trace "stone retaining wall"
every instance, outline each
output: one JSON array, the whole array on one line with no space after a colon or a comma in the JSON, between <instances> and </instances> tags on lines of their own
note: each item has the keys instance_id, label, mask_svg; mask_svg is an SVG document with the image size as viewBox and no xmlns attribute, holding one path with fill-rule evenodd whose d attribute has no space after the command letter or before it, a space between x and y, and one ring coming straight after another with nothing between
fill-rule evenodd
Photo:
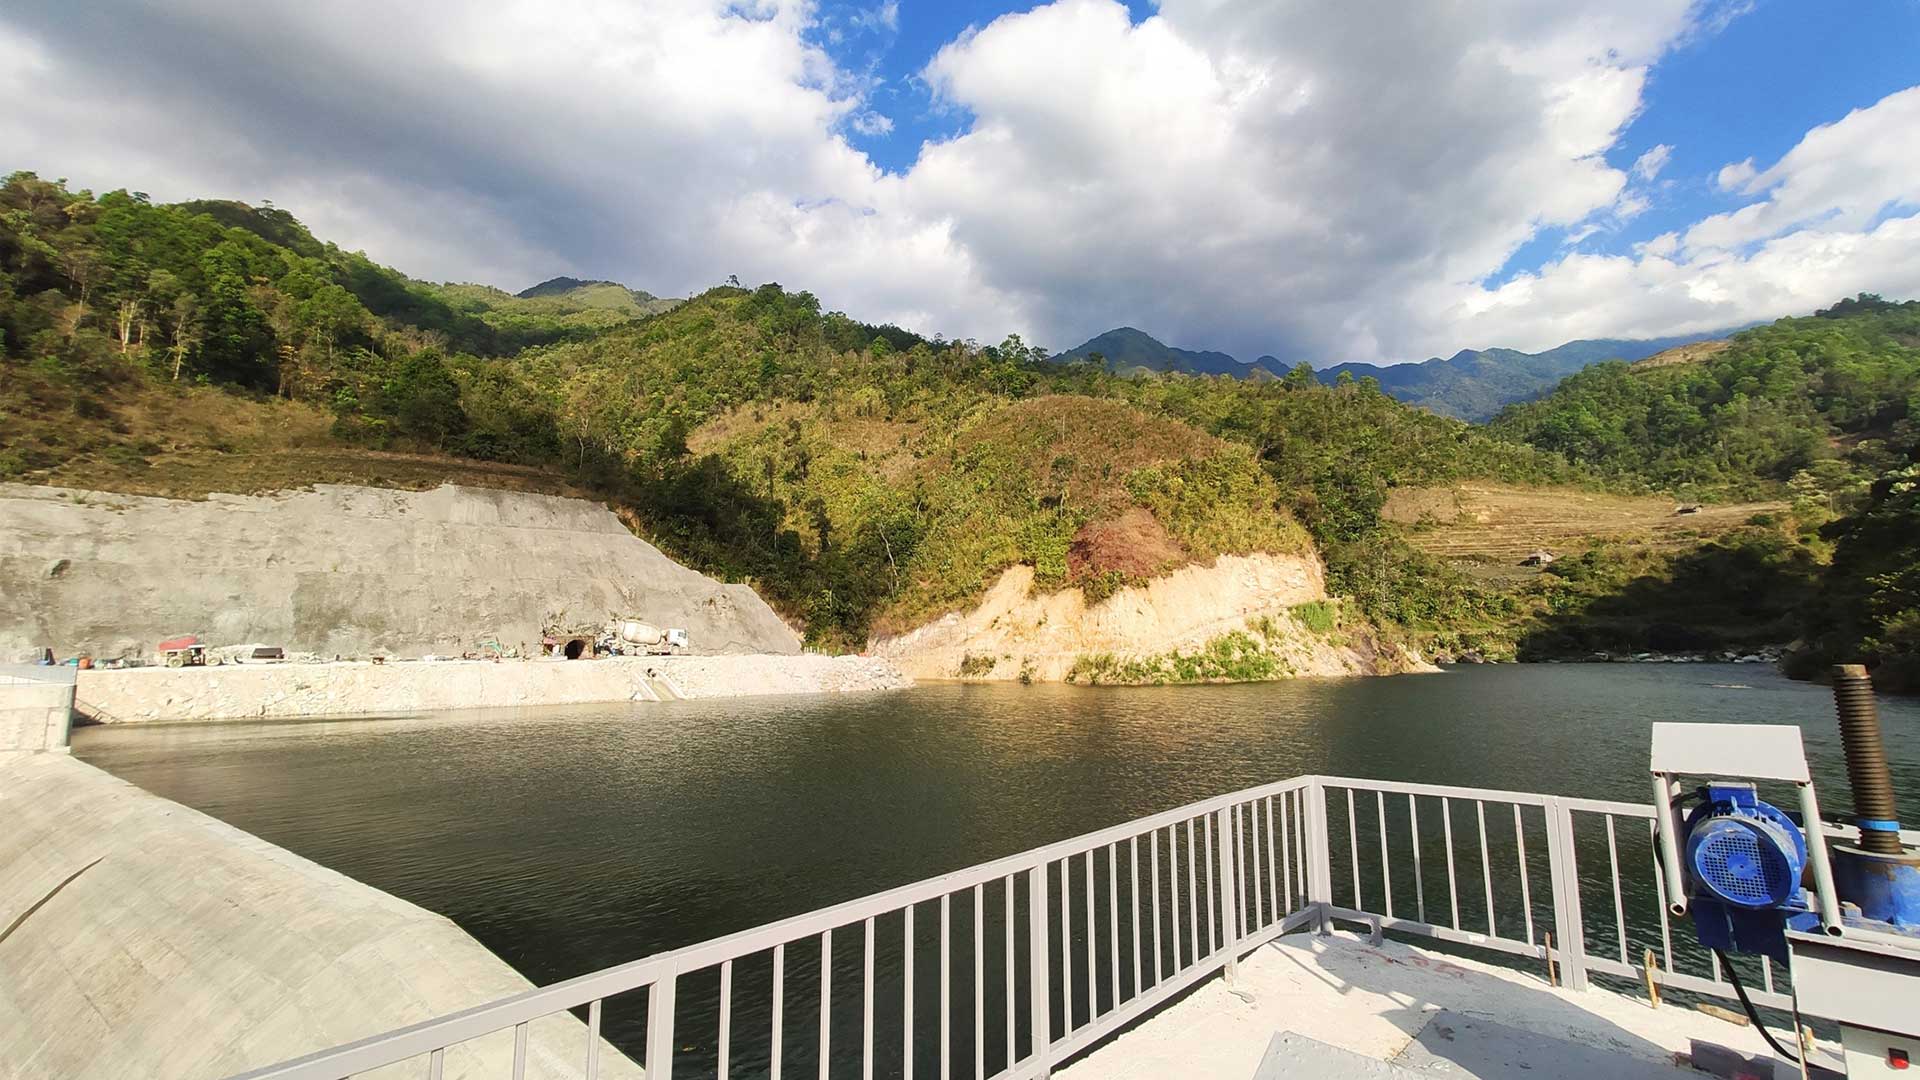
<instances>
[{"instance_id":1,"label":"stone retaining wall","mask_svg":"<svg viewBox=\"0 0 1920 1080\"><path fill-rule=\"evenodd\" d=\"M684 656L573 661L443 661L311 664L254 664L180 669L150 668L80 672L75 708L83 717L105 723L396 714L470 708L500 708L889 689L911 684L885 660L803 654L790 656Z\"/></svg>"}]
</instances>

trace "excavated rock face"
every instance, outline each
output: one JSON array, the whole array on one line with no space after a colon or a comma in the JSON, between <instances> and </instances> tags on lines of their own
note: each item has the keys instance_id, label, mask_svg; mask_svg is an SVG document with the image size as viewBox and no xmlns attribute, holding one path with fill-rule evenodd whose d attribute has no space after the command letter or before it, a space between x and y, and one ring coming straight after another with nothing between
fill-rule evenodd
<instances>
[{"instance_id":1,"label":"excavated rock face","mask_svg":"<svg viewBox=\"0 0 1920 1080\"><path fill-rule=\"evenodd\" d=\"M873 640L869 652L889 660L912 678L1108 682L1212 681L1218 679L1380 674L1433 669L1420 658L1383 645L1363 621L1341 619L1335 626L1320 562L1309 555L1220 556L1211 566L1189 565L1089 605L1080 589L1035 594L1031 566L1009 567L974 610L949 614L909 632Z\"/></svg>"},{"instance_id":2,"label":"excavated rock face","mask_svg":"<svg viewBox=\"0 0 1920 1080\"><path fill-rule=\"evenodd\" d=\"M800 639L749 586L723 584L680 565L629 532L606 508L583 500L449 485L422 492L331 485L265 496L216 495L195 502L0 484L0 661L46 646L63 655L150 656L159 639L190 632L213 646L257 641L326 657L384 652L400 656L461 653L490 645L537 650L544 626L588 624L625 616L688 630L696 653L797 653Z\"/></svg>"}]
</instances>

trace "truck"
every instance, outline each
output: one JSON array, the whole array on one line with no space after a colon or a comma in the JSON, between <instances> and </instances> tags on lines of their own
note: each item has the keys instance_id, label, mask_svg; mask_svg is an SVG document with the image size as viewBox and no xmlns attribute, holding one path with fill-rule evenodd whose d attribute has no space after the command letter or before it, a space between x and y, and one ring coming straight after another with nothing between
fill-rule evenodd
<instances>
[{"instance_id":1,"label":"truck","mask_svg":"<svg viewBox=\"0 0 1920 1080\"><path fill-rule=\"evenodd\" d=\"M686 630L681 628L661 628L642 621L628 619L614 621L607 626L607 636L611 642L611 651L624 655L665 655L688 652L689 638Z\"/></svg>"}]
</instances>

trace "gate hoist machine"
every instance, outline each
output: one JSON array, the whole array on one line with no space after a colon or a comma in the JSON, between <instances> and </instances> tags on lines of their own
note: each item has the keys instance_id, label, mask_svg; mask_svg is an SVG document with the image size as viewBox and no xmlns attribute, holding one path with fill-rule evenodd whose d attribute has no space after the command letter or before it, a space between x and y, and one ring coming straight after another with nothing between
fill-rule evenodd
<instances>
[{"instance_id":1,"label":"gate hoist machine","mask_svg":"<svg viewBox=\"0 0 1920 1080\"><path fill-rule=\"evenodd\" d=\"M1656 814L1659 854L1673 916L1690 915L1701 944L1720 956L1736 991L1753 1012L1728 954L1769 957L1790 967L1797 1012L1838 1022L1848 1079L1896 1075L1920 1077L1920 860L1920 851L1902 842L1872 691L1863 667L1835 668L1834 684L1859 837L1828 842L1798 730L1794 726L1654 723L1651 765ZM1760 783L1793 785L1799 819L1759 797ZM1755 1017L1756 1026L1782 1056L1799 1057L1780 1046Z\"/></svg>"}]
</instances>

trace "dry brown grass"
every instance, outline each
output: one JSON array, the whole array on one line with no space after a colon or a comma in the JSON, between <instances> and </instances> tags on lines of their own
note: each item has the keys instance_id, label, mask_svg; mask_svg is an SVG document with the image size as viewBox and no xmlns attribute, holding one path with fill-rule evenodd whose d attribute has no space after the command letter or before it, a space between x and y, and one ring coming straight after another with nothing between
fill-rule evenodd
<instances>
[{"instance_id":1,"label":"dry brown grass","mask_svg":"<svg viewBox=\"0 0 1920 1080\"><path fill-rule=\"evenodd\" d=\"M1113 520L1091 522L1081 528L1068 551L1068 577L1070 581L1080 581L1087 577L1107 573L1118 573L1133 579L1150 578L1187 562L1187 553L1150 511L1140 507L1132 507Z\"/></svg>"},{"instance_id":2,"label":"dry brown grass","mask_svg":"<svg viewBox=\"0 0 1920 1080\"><path fill-rule=\"evenodd\" d=\"M163 497L202 498L214 492L248 494L334 483L421 489L448 483L562 494L579 494L559 475L534 468L453 458L436 454L372 450L340 444L331 437L332 415L314 406L270 397L250 397L214 388L129 382L76 395L51 382L23 375L0 406L7 427L3 443L29 465L14 481Z\"/></svg>"},{"instance_id":3,"label":"dry brown grass","mask_svg":"<svg viewBox=\"0 0 1920 1080\"><path fill-rule=\"evenodd\" d=\"M1064 488L1077 505L1092 508L1096 518L1120 514L1133 503L1124 485L1129 473L1139 469L1210 456L1225 446L1221 441L1179 421L1152 416L1121 402L1073 396L1048 396L1020 401L995 410L961 432L956 441L956 451L963 455L972 447L987 447L1012 456L1011 466L1028 470L1037 489Z\"/></svg>"},{"instance_id":4,"label":"dry brown grass","mask_svg":"<svg viewBox=\"0 0 1920 1080\"><path fill-rule=\"evenodd\" d=\"M1688 547L1746 524L1756 513L1784 511L1786 505L1778 502L1708 505L1691 514L1678 513L1678 505L1671 498L1612 495L1567 488L1526 488L1487 484L1465 484L1451 487L1394 490L1383 511L1384 518L1408 527L1410 541L1432 555L1452 559L1478 559L1513 565L1537 548L1559 555L1583 549L1593 540L1631 543L1663 550Z\"/></svg>"},{"instance_id":5,"label":"dry brown grass","mask_svg":"<svg viewBox=\"0 0 1920 1080\"><path fill-rule=\"evenodd\" d=\"M1732 343L1728 338L1690 343L1668 349L1634 362L1633 366L1644 368L1662 367L1699 362L1730 347Z\"/></svg>"}]
</instances>

